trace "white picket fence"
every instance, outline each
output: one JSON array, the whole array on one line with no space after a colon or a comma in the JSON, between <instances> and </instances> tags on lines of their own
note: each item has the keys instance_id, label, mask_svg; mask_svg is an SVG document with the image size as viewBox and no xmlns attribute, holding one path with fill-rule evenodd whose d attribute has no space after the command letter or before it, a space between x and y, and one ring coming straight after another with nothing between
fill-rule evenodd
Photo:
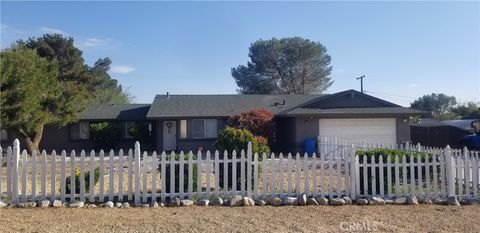
<instances>
[{"instance_id":1,"label":"white picket fence","mask_svg":"<svg viewBox=\"0 0 480 233\"><path fill-rule=\"evenodd\" d=\"M8 147L0 158L0 198L7 199L14 203L47 199L67 201L76 200L92 202L117 201L131 201L137 204L150 202L154 200L165 202L168 198L175 197L192 199L221 197L225 198L237 194L254 198L297 196L304 192L309 196L335 197L348 196L355 198L359 196L374 196L391 197L414 194L419 196L438 197L458 196L460 200L472 197L478 199L479 189L479 159L478 152L452 150L448 147L444 149L418 147L417 151L431 155L428 159L417 159L410 157L387 156L386 160L371 158L371 164L366 159L355 155L358 150L370 149L365 146L345 145L331 143L330 148L312 156L296 154L263 155L261 161L258 154L252 152L251 145L240 152L218 152L196 153L162 154L142 152L138 141L133 150L104 153L103 151L87 153L82 150L79 155L74 151L57 154L55 150L48 154L44 151L30 155L25 151L21 152L19 142L15 140L12 147ZM67 177L75 177L75 172L79 173L79 190L72 188L67 192ZM223 176L223 184L229 183L229 188L221 188L221 168L226 175L231 168L232 177ZM70 187L76 187L76 179L69 179ZM96 168L99 174L98 185L94 181ZM166 186L169 181L169 190Z\"/></svg>"}]
</instances>

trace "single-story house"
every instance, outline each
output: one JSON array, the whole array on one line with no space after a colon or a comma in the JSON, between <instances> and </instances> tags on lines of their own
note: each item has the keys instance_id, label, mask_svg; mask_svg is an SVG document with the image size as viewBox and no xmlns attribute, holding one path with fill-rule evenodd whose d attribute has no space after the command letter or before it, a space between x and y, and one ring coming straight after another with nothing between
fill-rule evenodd
<instances>
[{"instance_id":1,"label":"single-story house","mask_svg":"<svg viewBox=\"0 0 480 233\"><path fill-rule=\"evenodd\" d=\"M385 144L396 144L410 141L409 117L415 115L425 115L425 112L409 109L354 90L348 90L332 94L290 95L241 95L237 94L223 95L157 95L152 104L136 104L101 106L92 106L78 116L79 122L60 129L50 126L46 128L40 147L42 149L91 149L93 144L89 137L88 126L91 122L106 121L113 121L120 122L124 127L125 133L124 138L117 143L118 148L131 148L134 142L129 136L126 129L139 121L149 122L155 150L160 151L182 151L196 150L200 147L204 149L214 149L214 144L218 131L225 127L228 117L241 112L262 108L270 111L274 114L277 128L275 151L303 152L303 144L306 139L315 139L319 137L335 137L351 140L362 140Z\"/></svg>"}]
</instances>

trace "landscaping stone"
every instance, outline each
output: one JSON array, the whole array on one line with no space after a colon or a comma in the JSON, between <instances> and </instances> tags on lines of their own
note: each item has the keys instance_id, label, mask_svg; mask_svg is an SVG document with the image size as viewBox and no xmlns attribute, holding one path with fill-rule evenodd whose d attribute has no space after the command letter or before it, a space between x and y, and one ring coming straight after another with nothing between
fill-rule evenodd
<instances>
[{"instance_id":1,"label":"landscaping stone","mask_svg":"<svg viewBox=\"0 0 480 233\"><path fill-rule=\"evenodd\" d=\"M372 197L370 200L370 204L373 205L384 205L386 204L384 199L380 197Z\"/></svg>"},{"instance_id":2,"label":"landscaping stone","mask_svg":"<svg viewBox=\"0 0 480 233\"><path fill-rule=\"evenodd\" d=\"M184 199L185 200L181 200L180 203L181 206L191 206L193 205L193 201L192 200Z\"/></svg>"},{"instance_id":3,"label":"landscaping stone","mask_svg":"<svg viewBox=\"0 0 480 233\"><path fill-rule=\"evenodd\" d=\"M356 200L356 204L359 205L367 205L368 204L368 200L363 198L359 198Z\"/></svg>"},{"instance_id":4,"label":"landscaping stone","mask_svg":"<svg viewBox=\"0 0 480 233\"><path fill-rule=\"evenodd\" d=\"M464 200L462 204L467 205L476 205L477 203L476 199L474 198L466 198L468 199Z\"/></svg>"},{"instance_id":5,"label":"landscaping stone","mask_svg":"<svg viewBox=\"0 0 480 233\"><path fill-rule=\"evenodd\" d=\"M230 200L230 206L233 207L238 206L242 206L243 204L243 197L239 195L237 195L233 196Z\"/></svg>"},{"instance_id":6,"label":"landscaping stone","mask_svg":"<svg viewBox=\"0 0 480 233\"><path fill-rule=\"evenodd\" d=\"M332 198L330 201L330 205L335 206L341 206L346 204L346 201L342 198Z\"/></svg>"},{"instance_id":7,"label":"landscaping stone","mask_svg":"<svg viewBox=\"0 0 480 233\"><path fill-rule=\"evenodd\" d=\"M433 204L432 200L429 198L425 198L424 203L425 204Z\"/></svg>"},{"instance_id":8,"label":"landscaping stone","mask_svg":"<svg viewBox=\"0 0 480 233\"><path fill-rule=\"evenodd\" d=\"M150 204L144 203L145 204L140 204L140 207L145 208L150 208Z\"/></svg>"},{"instance_id":9,"label":"landscaping stone","mask_svg":"<svg viewBox=\"0 0 480 233\"><path fill-rule=\"evenodd\" d=\"M197 205L200 206L208 206L209 204L209 199L201 199L197 201Z\"/></svg>"},{"instance_id":10,"label":"landscaping stone","mask_svg":"<svg viewBox=\"0 0 480 233\"><path fill-rule=\"evenodd\" d=\"M157 202L155 201L154 201L150 203L150 207L153 208L157 208L159 206Z\"/></svg>"},{"instance_id":11,"label":"landscaping stone","mask_svg":"<svg viewBox=\"0 0 480 233\"><path fill-rule=\"evenodd\" d=\"M173 207L177 207L181 205L181 200L177 197L175 197L171 199L170 200L169 206ZM193 202L192 203L193 205Z\"/></svg>"},{"instance_id":12,"label":"landscaping stone","mask_svg":"<svg viewBox=\"0 0 480 233\"><path fill-rule=\"evenodd\" d=\"M61 201L59 200L54 200L54 202L52 204L53 207L56 208L63 207L63 205Z\"/></svg>"},{"instance_id":13,"label":"landscaping stone","mask_svg":"<svg viewBox=\"0 0 480 233\"><path fill-rule=\"evenodd\" d=\"M317 197L316 200L319 205L327 205L329 204L329 200L327 198L323 197Z\"/></svg>"},{"instance_id":14,"label":"landscaping stone","mask_svg":"<svg viewBox=\"0 0 480 233\"><path fill-rule=\"evenodd\" d=\"M395 197L394 204L400 205L403 205L407 203L407 198L405 197L397 197L396 199Z\"/></svg>"},{"instance_id":15,"label":"landscaping stone","mask_svg":"<svg viewBox=\"0 0 480 233\"><path fill-rule=\"evenodd\" d=\"M300 197L298 201L299 201L299 205L304 206L307 204L307 196L304 192Z\"/></svg>"},{"instance_id":16,"label":"landscaping stone","mask_svg":"<svg viewBox=\"0 0 480 233\"><path fill-rule=\"evenodd\" d=\"M346 196L342 198L345 200L345 204L350 205L353 203L352 199L350 197Z\"/></svg>"},{"instance_id":17,"label":"landscaping stone","mask_svg":"<svg viewBox=\"0 0 480 233\"><path fill-rule=\"evenodd\" d=\"M230 201L228 199L224 199L223 202L222 206L230 206Z\"/></svg>"},{"instance_id":18,"label":"landscaping stone","mask_svg":"<svg viewBox=\"0 0 480 233\"><path fill-rule=\"evenodd\" d=\"M7 204L3 202L0 202L0 208L8 207L7 206Z\"/></svg>"},{"instance_id":19,"label":"landscaping stone","mask_svg":"<svg viewBox=\"0 0 480 233\"><path fill-rule=\"evenodd\" d=\"M394 204L394 200L389 198L384 198L385 204L390 204L388 205L393 204Z\"/></svg>"},{"instance_id":20,"label":"landscaping stone","mask_svg":"<svg viewBox=\"0 0 480 233\"><path fill-rule=\"evenodd\" d=\"M114 207L114 203L110 201L109 201L105 203L104 207L109 208L113 208Z\"/></svg>"},{"instance_id":21,"label":"landscaping stone","mask_svg":"<svg viewBox=\"0 0 480 233\"><path fill-rule=\"evenodd\" d=\"M460 204L457 199L457 197L453 196L451 196L447 198L447 204L450 205L456 206L460 206Z\"/></svg>"},{"instance_id":22,"label":"landscaping stone","mask_svg":"<svg viewBox=\"0 0 480 233\"><path fill-rule=\"evenodd\" d=\"M433 204L442 205L448 204L447 203L447 201L445 199L441 198L437 198L439 197L435 198L432 200Z\"/></svg>"},{"instance_id":23,"label":"landscaping stone","mask_svg":"<svg viewBox=\"0 0 480 233\"><path fill-rule=\"evenodd\" d=\"M267 204L265 200L261 199L260 199L256 201L255 200L255 204L259 206L265 206Z\"/></svg>"},{"instance_id":24,"label":"landscaping stone","mask_svg":"<svg viewBox=\"0 0 480 233\"><path fill-rule=\"evenodd\" d=\"M25 203L18 203L14 206L17 208L25 208L26 207Z\"/></svg>"},{"instance_id":25,"label":"landscaping stone","mask_svg":"<svg viewBox=\"0 0 480 233\"><path fill-rule=\"evenodd\" d=\"M25 205L26 208L35 208L37 205L37 203L35 202L26 202Z\"/></svg>"},{"instance_id":26,"label":"landscaping stone","mask_svg":"<svg viewBox=\"0 0 480 233\"><path fill-rule=\"evenodd\" d=\"M117 202L116 204L115 202L115 207L118 208L119 208L123 205L122 204L121 202Z\"/></svg>"},{"instance_id":27,"label":"landscaping stone","mask_svg":"<svg viewBox=\"0 0 480 233\"><path fill-rule=\"evenodd\" d=\"M253 201L254 200L248 197L244 197L243 200L243 205L246 206L254 206L255 204L255 202Z\"/></svg>"},{"instance_id":28,"label":"landscaping stone","mask_svg":"<svg viewBox=\"0 0 480 233\"><path fill-rule=\"evenodd\" d=\"M419 203L419 202L416 196L412 195L413 196L408 196L407 199L407 204L410 205L418 205Z\"/></svg>"},{"instance_id":29,"label":"landscaping stone","mask_svg":"<svg viewBox=\"0 0 480 233\"><path fill-rule=\"evenodd\" d=\"M212 203L213 206L222 206L224 201L223 200L221 197L217 197L219 198L215 198Z\"/></svg>"},{"instance_id":30,"label":"landscaping stone","mask_svg":"<svg viewBox=\"0 0 480 233\"><path fill-rule=\"evenodd\" d=\"M85 207L90 208L97 208L98 206L94 204L89 204Z\"/></svg>"},{"instance_id":31,"label":"landscaping stone","mask_svg":"<svg viewBox=\"0 0 480 233\"><path fill-rule=\"evenodd\" d=\"M130 208L130 204L127 202L125 202L125 204L124 202L120 208Z\"/></svg>"},{"instance_id":32,"label":"landscaping stone","mask_svg":"<svg viewBox=\"0 0 480 233\"><path fill-rule=\"evenodd\" d=\"M315 206L319 205L315 198L311 197L313 198L309 198L307 201L307 205L315 205Z\"/></svg>"},{"instance_id":33,"label":"landscaping stone","mask_svg":"<svg viewBox=\"0 0 480 233\"><path fill-rule=\"evenodd\" d=\"M46 208L50 206L50 200L41 200L43 201L38 201L37 205L41 208Z\"/></svg>"},{"instance_id":34,"label":"landscaping stone","mask_svg":"<svg viewBox=\"0 0 480 233\"><path fill-rule=\"evenodd\" d=\"M271 199L269 203L271 204L269 205L276 206L280 206L284 203L283 202L279 197L274 197L276 198Z\"/></svg>"},{"instance_id":35,"label":"landscaping stone","mask_svg":"<svg viewBox=\"0 0 480 233\"><path fill-rule=\"evenodd\" d=\"M284 197L283 204L285 205L289 205L293 206L298 205L298 198L294 197L286 197L285 199Z\"/></svg>"},{"instance_id":36,"label":"landscaping stone","mask_svg":"<svg viewBox=\"0 0 480 233\"><path fill-rule=\"evenodd\" d=\"M84 207L84 202L80 201L75 202L71 203L70 203L69 207L72 208L80 208Z\"/></svg>"}]
</instances>

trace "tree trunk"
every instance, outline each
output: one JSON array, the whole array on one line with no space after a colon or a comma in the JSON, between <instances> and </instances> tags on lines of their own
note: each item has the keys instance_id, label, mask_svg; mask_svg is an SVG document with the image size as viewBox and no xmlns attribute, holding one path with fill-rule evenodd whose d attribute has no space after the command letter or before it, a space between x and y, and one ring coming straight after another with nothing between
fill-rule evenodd
<instances>
[{"instance_id":1,"label":"tree trunk","mask_svg":"<svg viewBox=\"0 0 480 233\"><path fill-rule=\"evenodd\" d=\"M33 151L39 152L39 144L41 140L43 135L44 126L42 123L41 127L40 125L34 133L33 131L33 135L30 135L22 129L19 130L19 135L23 136L27 147L27 150L29 154L32 154Z\"/></svg>"}]
</instances>

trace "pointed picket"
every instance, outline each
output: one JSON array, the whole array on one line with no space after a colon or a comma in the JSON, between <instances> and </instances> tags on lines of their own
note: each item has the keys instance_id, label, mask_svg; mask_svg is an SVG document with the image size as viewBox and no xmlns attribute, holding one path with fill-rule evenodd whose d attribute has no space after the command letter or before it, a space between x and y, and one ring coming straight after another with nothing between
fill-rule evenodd
<instances>
[{"instance_id":1,"label":"pointed picket","mask_svg":"<svg viewBox=\"0 0 480 233\"><path fill-rule=\"evenodd\" d=\"M237 168L236 170L237 164L237 155L235 150L233 150L232 155L232 189L233 192L232 195L236 195L237 193L237 186L236 188L237 182Z\"/></svg>"},{"instance_id":2,"label":"pointed picket","mask_svg":"<svg viewBox=\"0 0 480 233\"><path fill-rule=\"evenodd\" d=\"M47 169L46 165L47 161L47 154L45 150L43 150L41 154L41 167L42 171L41 174L41 200L45 200L46 199L47 191L46 192L47 181L46 176L47 178ZM34 192L32 192L32 194L35 193L36 195L36 191ZM36 165L35 166L36 168ZM33 174L33 171L32 172ZM36 178L35 179L36 181ZM36 185L36 182L35 183Z\"/></svg>"},{"instance_id":3,"label":"pointed picket","mask_svg":"<svg viewBox=\"0 0 480 233\"><path fill-rule=\"evenodd\" d=\"M275 197L276 190L275 175L275 158L274 153L271 153L270 160L271 169L270 176L270 195L273 197Z\"/></svg>"},{"instance_id":4,"label":"pointed picket","mask_svg":"<svg viewBox=\"0 0 480 233\"><path fill-rule=\"evenodd\" d=\"M201 197L202 191L202 184L201 182L203 170L202 161L202 154L199 150L197 153L197 195L197 199Z\"/></svg>"},{"instance_id":5,"label":"pointed picket","mask_svg":"<svg viewBox=\"0 0 480 233\"><path fill-rule=\"evenodd\" d=\"M191 200L193 197L193 191L194 193L193 186L193 182L195 182L193 179L193 155L192 151L190 151L188 157L188 198ZM162 182L163 184L163 179Z\"/></svg>"},{"instance_id":6,"label":"pointed picket","mask_svg":"<svg viewBox=\"0 0 480 233\"><path fill-rule=\"evenodd\" d=\"M139 205L140 203L140 195L141 187L140 189L141 169L141 160L140 155L141 157L140 145L138 141L136 143L135 141L134 156L134 168L135 178L134 203L135 205ZM101 154L102 156L102 152L101 150ZM100 169L103 170L103 169L104 168Z\"/></svg>"},{"instance_id":7,"label":"pointed picket","mask_svg":"<svg viewBox=\"0 0 480 233\"><path fill-rule=\"evenodd\" d=\"M263 153L262 168L263 172L262 173L262 197L265 198L267 194L266 190L267 190L267 157L266 153Z\"/></svg>"},{"instance_id":8,"label":"pointed picket","mask_svg":"<svg viewBox=\"0 0 480 233\"><path fill-rule=\"evenodd\" d=\"M279 155L279 194L282 199L284 196L284 162L283 155L281 152Z\"/></svg>"},{"instance_id":9,"label":"pointed picket","mask_svg":"<svg viewBox=\"0 0 480 233\"><path fill-rule=\"evenodd\" d=\"M254 188L253 186L254 192L254 198L259 198L258 179L259 178L258 169L259 162L258 161L258 153L255 153L254 156Z\"/></svg>"},{"instance_id":10,"label":"pointed picket","mask_svg":"<svg viewBox=\"0 0 480 233\"><path fill-rule=\"evenodd\" d=\"M223 194L223 198L226 199L228 194L228 174L229 174L228 167L228 152L225 150L223 154L223 160L222 158L223 164L223 169L224 167L223 176Z\"/></svg>"},{"instance_id":11,"label":"pointed picket","mask_svg":"<svg viewBox=\"0 0 480 233\"><path fill-rule=\"evenodd\" d=\"M241 183L240 184L241 188L240 186L241 195L244 196L245 196L246 192L245 194L245 151L243 150L241 150L240 157L240 176Z\"/></svg>"},{"instance_id":12,"label":"pointed picket","mask_svg":"<svg viewBox=\"0 0 480 233\"><path fill-rule=\"evenodd\" d=\"M158 156L155 150L152 154L153 164L152 171L152 200L150 201L155 202L157 201L157 179L158 161ZM183 156L183 151L182 153L182 158ZM183 191L183 186L182 189ZM182 194L183 196L183 193Z\"/></svg>"},{"instance_id":13,"label":"pointed picket","mask_svg":"<svg viewBox=\"0 0 480 233\"><path fill-rule=\"evenodd\" d=\"M249 142L247 150L247 179L246 181L247 197L252 198L252 162L252 158L251 143Z\"/></svg>"},{"instance_id":14,"label":"pointed picket","mask_svg":"<svg viewBox=\"0 0 480 233\"><path fill-rule=\"evenodd\" d=\"M296 192L295 192L298 197L301 193L300 186L300 173L301 169L300 162L300 155L301 154L297 153L295 159L295 171L296 181L295 188Z\"/></svg>"},{"instance_id":15,"label":"pointed picket","mask_svg":"<svg viewBox=\"0 0 480 233\"><path fill-rule=\"evenodd\" d=\"M287 158L287 192L288 194L286 195L291 196L292 194L292 157L291 153L288 153Z\"/></svg>"},{"instance_id":16,"label":"pointed picket","mask_svg":"<svg viewBox=\"0 0 480 233\"><path fill-rule=\"evenodd\" d=\"M80 170L80 201L85 202L85 152L83 149L81 152Z\"/></svg>"},{"instance_id":17,"label":"pointed picket","mask_svg":"<svg viewBox=\"0 0 480 233\"><path fill-rule=\"evenodd\" d=\"M75 160L76 154L74 150L72 150L70 154L70 200L69 198L70 203L74 202L75 200L76 183L75 174Z\"/></svg>"},{"instance_id":18,"label":"pointed picket","mask_svg":"<svg viewBox=\"0 0 480 233\"><path fill-rule=\"evenodd\" d=\"M64 202L65 202L66 190L66 152L64 149L61 153L61 190L61 201Z\"/></svg>"},{"instance_id":19,"label":"pointed picket","mask_svg":"<svg viewBox=\"0 0 480 233\"><path fill-rule=\"evenodd\" d=\"M409 168L410 176L410 193L413 194L416 192L415 185L415 176L414 161L413 154L410 154L410 163L409 161L410 169Z\"/></svg>"},{"instance_id":20,"label":"pointed picket","mask_svg":"<svg viewBox=\"0 0 480 233\"><path fill-rule=\"evenodd\" d=\"M391 157L390 155L386 155L387 161L387 195L390 199L393 195L392 190L392 170L391 161Z\"/></svg>"},{"instance_id":21,"label":"pointed picket","mask_svg":"<svg viewBox=\"0 0 480 233\"><path fill-rule=\"evenodd\" d=\"M365 154L363 157L363 196L367 196L369 195L368 190L368 178L367 173L368 175L367 157Z\"/></svg>"},{"instance_id":22,"label":"pointed picket","mask_svg":"<svg viewBox=\"0 0 480 233\"><path fill-rule=\"evenodd\" d=\"M457 156L455 160L456 164L454 167L454 171L456 171L456 176L458 184L457 183L458 191L458 199L459 201L463 200L463 185L464 187L462 170L463 166L463 161L461 157L462 156Z\"/></svg>"},{"instance_id":23,"label":"pointed picket","mask_svg":"<svg viewBox=\"0 0 480 233\"><path fill-rule=\"evenodd\" d=\"M127 190L128 194L127 195L127 199L128 201L132 201L133 199L133 169L134 165L133 164L133 150L129 148L127 160L128 166L128 179Z\"/></svg>"},{"instance_id":24,"label":"pointed picket","mask_svg":"<svg viewBox=\"0 0 480 233\"><path fill-rule=\"evenodd\" d=\"M324 169L325 163L325 153L321 153L323 154L320 154L320 183L321 197L325 197L325 189L326 191L325 184L325 167Z\"/></svg>"},{"instance_id":25,"label":"pointed picket","mask_svg":"<svg viewBox=\"0 0 480 233\"><path fill-rule=\"evenodd\" d=\"M429 164L428 166L429 160L428 156L426 156L423 163L422 162L422 156L417 156L417 165L418 183L417 181L418 185L417 193L421 196L423 196L423 190L424 190L423 186L423 182L422 167L425 167L426 172L427 171L429 170ZM430 190L427 190L427 191L429 194ZM428 172L425 174L430 174ZM429 183L428 186L430 185ZM426 175L428 176L430 175ZM428 195L427 193L427 197Z\"/></svg>"},{"instance_id":26,"label":"pointed picket","mask_svg":"<svg viewBox=\"0 0 480 233\"><path fill-rule=\"evenodd\" d=\"M95 151L93 150L92 149L90 153L89 164L89 202L91 202L91 203L95 202L95 186L94 182L95 172L95 160L94 162L95 156Z\"/></svg>"},{"instance_id":27,"label":"pointed picket","mask_svg":"<svg viewBox=\"0 0 480 233\"><path fill-rule=\"evenodd\" d=\"M21 172L22 182L22 192L21 190L22 198L22 202L27 202L27 191L26 193L27 187L27 179L28 161L27 159L28 155L25 149L22 153L21 156L21 166L22 174Z\"/></svg>"},{"instance_id":28,"label":"pointed picket","mask_svg":"<svg viewBox=\"0 0 480 233\"><path fill-rule=\"evenodd\" d=\"M143 179L142 182L143 187L142 188L142 203L147 203L148 193L147 184L148 186L148 165L149 161L153 161L151 160L151 156L149 160L148 152L144 151L143 156L143 160L142 162L143 166L141 166L141 174Z\"/></svg>"},{"instance_id":29,"label":"pointed picket","mask_svg":"<svg viewBox=\"0 0 480 233\"><path fill-rule=\"evenodd\" d=\"M215 198L218 198L219 196L220 181L219 176L220 172L219 167L219 153L217 149L215 152L214 159L215 181L215 191L214 189L215 194Z\"/></svg>"},{"instance_id":30,"label":"pointed picket","mask_svg":"<svg viewBox=\"0 0 480 233\"><path fill-rule=\"evenodd\" d=\"M36 200L36 177L37 173L36 168L37 164L36 159L37 156L36 151L34 151L32 152L31 173L31 201L35 202ZM41 173L43 173L44 170L42 169ZM40 187L44 187L44 185L43 185ZM0 162L0 166L2 166L1 164ZM1 197L1 192L0 195ZM1 158L1 154L0 156Z\"/></svg>"},{"instance_id":31,"label":"pointed picket","mask_svg":"<svg viewBox=\"0 0 480 233\"><path fill-rule=\"evenodd\" d=\"M329 199L332 199L333 197L333 159L334 155L330 154L328 157L328 166L329 180L329 184L328 193Z\"/></svg>"},{"instance_id":32,"label":"pointed picket","mask_svg":"<svg viewBox=\"0 0 480 233\"><path fill-rule=\"evenodd\" d=\"M211 188L211 154L209 150L207 150L206 157L206 167L205 171L206 175L206 198L208 199L210 198Z\"/></svg>"},{"instance_id":33,"label":"pointed picket","mask_svg":"<svg viewBox=\"0 0 480 233\"><path fill-rule=\"evenodd\" d=\"M53 202L56 198L56 152L54 149L51 154L51 187L50 200L53 204Z\"/></svg>"},{"instance_id":34,"label":"pointed picket","mask_svg":"<svg viewBox=\"0 0 480 233\"><path fill-rule=\"evenodd\" d=\"M385 192L384 187L385 189L384 180L384 170L383 155L380 155L379 159L379 163L378 168L379 166L379 182L380 186L379 189L380 195L383 199L385 196Z\"/></svg>"},{"instance_id":35,"label":"pointed picket","mask_svg":"<svg viewBox=\"0 0 480 233\"><path fill-rule=\"evenodd\" d=\"M376 166L375 157L372 155L370 159L371 159L370 161L371 171L371 175L370 175L372 179L371 183L372 187L372 196L377 196L376 185L376 181L377 177L376 172Z\"/></svg>"},{"instance_id":36,"label":"pointed picket","mask_svg":"<svg viewBox=\"0 0 480 233\"><path fill-rule=\"evenodd\" d=\"M104 151L102 150L100 150L99 155L100 156L99 160L99 202L105 202L104 189L104 168L105 170L104 161Z\"/></svg>"},{"instance_id":37,"label":"pointed picket","mask_svg":"<svg viewBox=\"0 0 480 233\"><path fill-rule=\"evenodd\" d=\"M309 190L310 185L309 182L309 170L308 161L309 163L308 154L306 153L304 153L304 164L303 168L304 178L304 185L303 194L304 192L307 196L308 197L310 193ZM340 178L339 179L340 181ZM340 182L339 183L340 185Z\"/></svg>"},{"instance_id":38,"label":"pointed picket","mask_svg":"<svg viewBox=\"0 0 480 233\"><path fill-rule=\"evenodd\" d=\"M403 180L402 185L403 194L405 195L409 194L408 193L407 185L408 187L407 179L407 169L406 156L403 156L402 159L402 176Z\"/></svg>"},{"instance_id":39,"label":"pointed picket","mask_svg":"<svg viewBox=\"0 0 480 233\"><path fill-rule=\"evenodd\" d=\"M123 149L120 149L119 152L118 171L118 200L119 202L123 202L124 196L123 191L124 187L123 189L124 164L124 153Z\"/></svg>"},{"instance_id":40,"label":"pointed picket","mask_svg":"<svg viewBox=\"0 0 480 233\"><path fill-rule=\"evenodd\" d=\"M184 158L185 156L183 151L181 151L179 157L179 195L180 199L184 199L185 196L184 191Z\"/></svg>"},{"instance_id":41,"label":"pointed picket","mask_svg":"<svg viewBox=\"0 0 480 233\"><path fill-rule=\"evenodd\" d=\"M340 156L338 156L336 160L336 178L337 176L336 188L337 192L336 193L337 197L341 197L342 190L341 177L342 179L341 172L341 166L340 162L343 158Z\"/></svg>"},{"instance_id":42,"label":"pointed picket","mask_svg":"<svg viewBox=\"0 0 480 233\"><path fill-rule=\"evenodd\" d=\"M166 199L166 156L167 156L165 152L163 151L161 155L161 176L161 202L165 203Z\"/></svg>"},{"instance_id":43,"label":"pointed picket","mask_svg":"<svg viewBox=\"0 0 480 233\"><path fill-rule=\"evenodd\" d=\"M7 185L6 189L7 193L7 197L11 199L14 204L15 199L13 198L12 197L12 183L14 179L13 180L12 173L13 156L14 158L12 148L10 145L7 149L7 155L6 160L7 166L6 173L7 171L6 178L6 185Z\"/></svg>"}]
</instances>

